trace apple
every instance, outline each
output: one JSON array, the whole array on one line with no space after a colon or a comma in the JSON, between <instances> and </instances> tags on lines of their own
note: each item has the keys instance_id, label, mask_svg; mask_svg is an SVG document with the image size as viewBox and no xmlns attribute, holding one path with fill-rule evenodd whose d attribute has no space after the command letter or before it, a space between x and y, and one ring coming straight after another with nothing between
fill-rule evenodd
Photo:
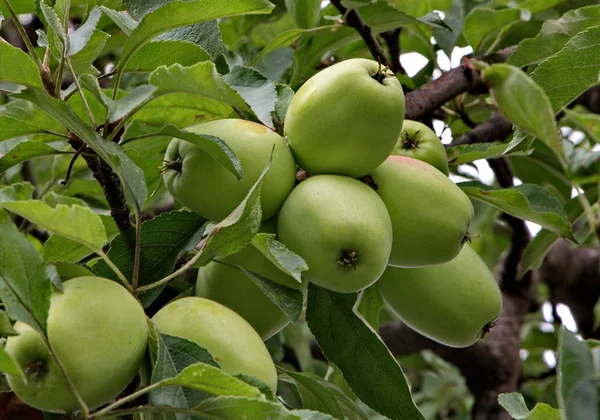
<instances>
[{"instance_id":1,"label":"apple","mask_svg":"<svg viewBox=\"0 0 600 420\"><path fill-rule=\"evenodd\" d=\"M389 156L397 142L402 126L405 108L404 95L400 83L391 71L385 70L375 61L359 58L342 61L321 71L307 81L297 92L290 103L284 122L284 131L300 167L312 174L340 174L356 178L366 175L377 167Z\"/></svg>"},{"instance_id":2,"label":"apple","mask_svg":"<svg viewBox=\"0 0 600 420\"><path fill-rule=\"evenodd\" d=\"M309 178L298 185L289 196L281 209L278 221L278 233L280 241L291 250L304 258L310 268L302 274L311 282L334 291L344 293L354 292L367 287L375 282L383 272L388 262L392 244L392 224L384 203L370 187L355 179L337 175L317 175Z\"/></svg>"},{"instance_id":3,"label":"apple","mask_svg":"<svg viewBox=\"0 0 600 420\"><path fill-rule=\"evenodd\" d=\"M479 255L467 244L456 258L446 264L419 268L402 268L388 267L377 284L385 301L396 315L411 328L431 339L451 347L465 347L473 344L491 327L500 314L502 303L502 295L495 278Z\"/></svg>"},{"instance_id":4,"label":"apple","mask_svg":"<svg viewBox=\"0 0 600 420\"><path fill-rule=\"evenodd\" d=\"M63 293L55 292L51 295L49 315L47 322L47 337L65 368L67 373L89 408L95 408L113 399L128 385L138 372L147 345L148 327L143 309L139 303L124 287L110 280L97 277L80 277L63 282ZM69 412L78 410L79 406L38 332L25 323L17 322L14 327L20 335L7 339L6 350L17 362L25 372L27 383L18 375L7 375L8 382L17 396L28 405L47 412Z\"/></svg>"},{"instance_id":5,"label":"apple","mask_svg":"<svg viewBox=\"0 0 600 420\"><path fill-rule=\"evenodd\" d=\"M214 261L199 269L195 291L196 296L203 297L220 303L233 310L244 318L259 334L265 340L272 336L289 324L289 320L282 310L269 299L255 283L242 272L236 269ZM299 283L293 278L276 267L256 248L251 243L240 251L223 259L227 263L237 265L245 269L261 275L274 282L287 287L302 290L305 294L307 282ZM261 232L275 233L276 225L270 220L264 222L261 228Z\"/></svg>"},{"instance_id":6,"label":"apple","mask_svg":"<svg viewBox=\"0 0 600 420\"><path fill-rule=\"evenodd\" d=\"M401 155L417 159L427 163L438 169L447 176L449 175L449 169L447 157L444 146L433 130L419 122L405 119L403 125L401 133L396 146L392 152L392 155Z\"/></svg>"},{"instance_id":7,"label":"apple","mask_svg":"<svg viewBox=\"0 0 600 420\"><path fill-rule=\"evenodd\" d=\"M445 263L457 256L468 236L467 231L474 217L473 207L468 197L448 177L432 166L419 160L403 156L390 156L385 163L371 173L376 190L386 206L392 221L393 231L393 242L389 265L401 267L417 267Z\"/></svg>"},{"instance_id":8,"label":"apple","mask_svg":"<svg viewBox=\"0 0 600 420\"><path fill-rule=\"evenodd\" d=\"M161 333L187 339L208 350L224 371L232 375L241 374L250 375L264 382L275 392L277 383L277 371L266 347L261 338L248 322L235 312L221 304L201 297L186 297L171 302L159 310L154 316L152 320Z\"/></svg>"},{"instance_id":9,"label":"apple","mask_svg":"<svg viewBox=\"0 0 600 420\"><path fill-rule=\"evenodd\" d=\"M263 221L275 215L294 186L296 179L296 165L292 154L284 139L275 132L260 124L240 119L222 119L205 123L189 128L191 132L219 137L229 145L241 162L243 171L240 181L201 148L185 140L173 139L170 143L165 156L166 166L163 176L167 189L176 200L198 214L210 220L220 221L226 217L240 204L259 177L275 145L271 167L264 180L261 192L261 203L263 214Z\"/></svg>"}]
</instances>

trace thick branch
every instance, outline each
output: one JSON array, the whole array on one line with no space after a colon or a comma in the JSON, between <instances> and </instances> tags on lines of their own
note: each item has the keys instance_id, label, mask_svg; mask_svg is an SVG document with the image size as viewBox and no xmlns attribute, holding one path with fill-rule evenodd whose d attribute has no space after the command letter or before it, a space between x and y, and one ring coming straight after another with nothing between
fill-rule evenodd
<instances>
[{"instance_id":1,"label":"thick branch","mask_svg":"<svg viewBox=\"0 0 600 420\"><path fill-rule=\"evenodd\" d=\"M482 85L482 82L477 71L469 67L467 63L463 64L445 73L437 79L430 82L413 91L406 94L406 105L405 118L413 120L418 120L423 116L432 112L447 102L460 94ZM506 61L510 55L514 51L514 47L509 47L493 54L482 58L482 60L490 63Z\"/></svg>"},{"instance_id":2,"label":"thick branch","mask_svg":"<svg viewBox=\"0 0 600 420\"><path fill-rule=\"evenodd\" d=\"M348 9L341 4L341 0L331 0L331 2L340 12L344 17L346 24L350 27L356 29L364 41L374 58L383 65L389 65L389 62L381 46L373 34L370 27L362 18L356 9Z\"/></svg>"},{"instance_id":3,"label":"thick branch","mask_svg":"<svg viewBox=\"0 0 600 420\"><path fill-rule=\"evenodd\" d=\"M478 125L470 131L459 138L452 142L452 146L467 144L482 143L486 143L496 141L502 141L510 135L513 127L511 122L498 113L494 113L489 119Z\"/></svg>"}]
</instances>

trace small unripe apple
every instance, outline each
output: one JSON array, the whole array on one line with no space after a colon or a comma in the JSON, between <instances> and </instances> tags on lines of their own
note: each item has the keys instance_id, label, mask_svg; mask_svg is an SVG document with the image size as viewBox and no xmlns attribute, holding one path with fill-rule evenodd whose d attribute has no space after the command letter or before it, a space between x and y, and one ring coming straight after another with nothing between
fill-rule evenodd
<instances>
[{"instance_id":1,"label":"small unripe apple","mask_svg":"<svg viewBox=\"0 0 600 420\"><path fill-rule=\"evenodd\" d=\"M305 259L309 269L302 274L308 280L320 286L342 293L355 292L372 284L378 279L388 263L392 242L392 224L384 203L370 187L355 179L336 175L318 175L301 182L292 192L282 207L278 221L278 233L280 241L291 250Z\"/></svg>"},{"instance_id":2,"label":"small unripe apple","mask_svg":"<svg viewBox=\"0 0 600 420\"><path fill-rule=\"evenodd\" d=\"M191 132L219 137L232 149L242 164L243 177L239 180L201 148L185 140L173 139L170 143L165 156L166 168L163 176L166 187L176 200L201 216L214 221L220 221L226 217L239 205L262 172L274 146L273 159L269 171L264 178L261 193L262 218L265 220L275 215L294 186L296 179L296 165L291 152L284 139L275 132L260 124L240 119L222 119L205 123L189 128Z\"/></svg>"},{"instance_id":3,"label":"small unripe apple","mask_svg":"<svg viewBox=\"0 0 600 420\"><path fill-rule=\"evenodd\" d=\"M400 137L396 146L392 152L392 155L401 155L417 159L427 163L438 169L448 177L449 169L447 157L444 146L433 130L419 122L405 119L403 125Z\"/></svg>"},{"instance_id":4,"label":"small unripe apple","mask_svg":"<svg viewBox=\"0 0 600 420\"><path fill-rule=\"evenodd\" d=\"M48 339L65 368L67 373L89 408L95 408L113 399L128 385L138 372L147 345L148 327L143 309L139 303L124 287L110 280L97 277L80 277L63 282L63 293L56 292L52 294L47 326ZM49 412L69 412L78 410L79 406L38 332L26 324L17 321L15 328L20 335L7 339L6 350L17 362L25 372L27 383L18 375L7 375L8 382L17 396L28 405Z\"/></svg>"},{"instance_id":5,"label":"small unripe apple","mask_svg":"<svg viewBox=\"0 0 600 420\"><path fill-rule=\"evenodd\" d=\"M219 303L199 297L187 297L173 301L165 306L155 314L152 320L160 332L189 340L208 350L224 371L232 375L241 374L250 375L264 382L275 392L277 383L277 371L266 347L261 338L248 322L235 312Z\"/></svg>"},{"instance_id":6,"label":"small unripe apple","mask_svg":"<svg viewBox=\"0 0 600 420\"><path fill-rule=\"evenodd\" d=\"M472 345L489 329L500 314L502 303L502 295L494 277L484 262L467 243L456 258L445 264L419 268L402 268L388 267L377 284L385 301L397 316L410 327L429 338L451 347L464 347Z\"/></svg>"},{"instance_id":7,"label":"small unripe apple","mask_svg":"<svg viewBox=\"0 0 600 420\"><path fill-rule=\"evenodd\" d=\"M432 166L419 160L403 156L391 156L371 174L377 193L385 204L391 218L393 229L393 242L389 265L401 267L418 267L448 262L457 256L468 237L467 231L474 217L473 207L468 197L448 177Z\"/></svg>"},{"instance_id":8,"label":"small unripe apple","mask_svg":"<svg viewBox=\"0 0 600 420\"><path fill-rule=\"evenodd\" d=\"M403 122L405 107L404 95L400 83L391 71L385 71L379 63L371 60L357 58L343 61L328 67L309 79L297 92L290 104L285 119L284 130L294 154L301 168L312 174L340 174L356 178L366 175L382 163L392 151L398 139Z\"/></svg>"}]
</instances>

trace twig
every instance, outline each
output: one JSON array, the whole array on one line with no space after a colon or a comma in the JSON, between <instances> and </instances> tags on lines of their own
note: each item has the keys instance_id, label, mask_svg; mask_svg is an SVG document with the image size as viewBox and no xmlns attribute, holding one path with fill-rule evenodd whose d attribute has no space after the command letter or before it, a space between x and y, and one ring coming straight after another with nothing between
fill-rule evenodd
<instances>
[{"instance_id":1,"label":"twig","mask_svg":"<svg viewBox=\"0 0 600 420\"><path fill-rule=\"evenodd\" d=\"M386 43L391 60L390 61L390 68L395 74L399 73L406 74L406 72L402 65L400 61L400 36L402 28L398 28L381 33L381 35Z\"/></svg>"},{"instance_id":2,"label":"twig","mask_svg":"<svg viewBox=\"0 0 600 420\"><path fill-rule=\"evenodd\" d=\"M72 77L75 84L77 90L82 100L82 102L90 120L92 127L96 130L96 124L95 119L85 95L69 58L66 58L65 62L68 69Z\"/></svg>"},{"instance_id":3,"label":"twig","mask_svg":"<svg viewBox=\"0 0 600 420\"><path fill-rule=\"evenodd\" d=\"M28 51L36 65L41 73L45 73L43 65L39 57L36 52L34 47L23 26L20 22L17 15L12 6L9 0L3 0L4 3L11 17L16 28L23 40L26 46Z\"/></svg>"},{"instance_id":4,"label":"twig","mask_svg":"<svg viewBox=\"0 0 600 420\"><path fill-rule=\"evenodd\" d=\"M110 259L104 251L100 250L98 254L114 272L125 287L132 293L133 293L133 291L132 287L127 279L120 270Z\"/></svg>"},{"instance_id":5,"label":"twig","mask_svg":"<svg viewBox=\"0 0 600 420\"><path fill-rule=\"evenodd\" d=\"M115 409L128 402L132 401L141 396L159 387L161 383L155 383L155 384L148 386L137 391L120 399L106 407L102 409L87 418L101 418L110 413ZM111 413L111 417L115 416Z\"/></svg>"},{"instance_id":6,"label":"twig","mask_svg":"<svg viewBox=\"0 0 600 420\"><path fill-rule=\"evenodd\" d=\"M347 25L357 30L357 31L363 39L375 60L386 66L390 64L381 46L373 34L370 27L362 18L359 12L355 9L348 9L342 5L341 0L331 0L331 4L335 6L342 15Z\"/></svg>"}]
</instances>

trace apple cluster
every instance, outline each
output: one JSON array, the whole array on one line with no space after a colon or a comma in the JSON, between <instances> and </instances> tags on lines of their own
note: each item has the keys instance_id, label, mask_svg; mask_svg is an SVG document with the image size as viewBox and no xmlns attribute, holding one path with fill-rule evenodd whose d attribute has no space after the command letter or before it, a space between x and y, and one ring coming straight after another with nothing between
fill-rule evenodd
<instances>
[{"instance_id":1,"label":"apple cluster","mask_svg":"<svg viewBox=\"0 0 600 420\"><path fill-rule=\"evenodd\" d=\"M446 345L460 347L471 345L491 326L501 310L501 293L489 269L468 243L474 212L470 199L449 178L449 169L444 146L432 130L420 122L404 120L405 102L401 85L393 73L371 59L349 59L328 67L309 79L297 92L289 104L284 123L284 138L263 125L244 120L228 119L212 121L190 128L192 132L219 137L228 144L242 163L243 175L240 181L203 150L186 141L174 139L169 146L164 160L178 163L176 168L164 174L165 185L176 200L202 216L215 221L223 220L241 201L258 178L273 149L272 165L264 180L261 195L263 218L261 232L275 233L280 242L304 259L309 267L300 283L276 267L252 245L225 259L226 265L215 261L200 269L197 280L196 295L222 304L239 314L265 339L280 331L289 322L283 312L244 274L229 265L236 265L259 274L284 286L306 291L307 282L341 293L358 292L376 283L389 308L406 324L423 334ZM307 173L306 179L296 180L298 167Z\"/></svg>"}]
</instances>

